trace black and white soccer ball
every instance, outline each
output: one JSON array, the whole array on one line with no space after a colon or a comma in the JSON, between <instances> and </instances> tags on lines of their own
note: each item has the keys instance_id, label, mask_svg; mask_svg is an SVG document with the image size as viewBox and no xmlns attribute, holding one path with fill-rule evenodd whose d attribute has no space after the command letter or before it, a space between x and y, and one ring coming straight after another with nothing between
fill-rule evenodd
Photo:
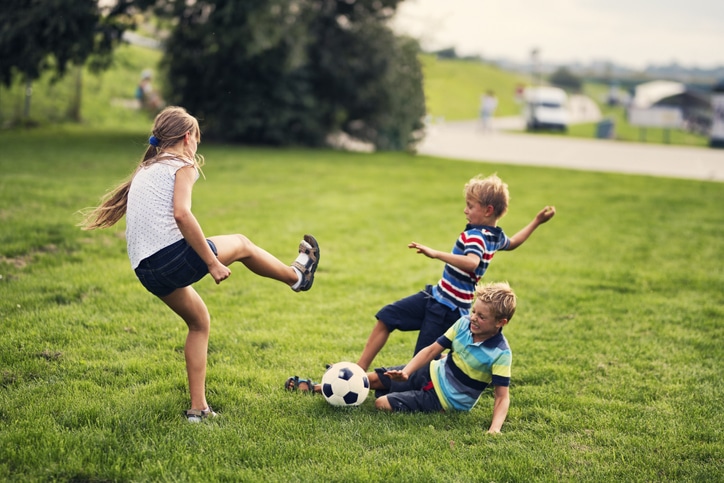
<instances>
[{"instance_id":1,"label":"black and white soccer ball","mask_svg":"<svg viewBox=\"0 0 724 483\"><path fill-rule=\"evenodd\" d=\"M356 364L349 362L339 362L329 367L322 379L322 392L328 403L334 406L358 406L365 400L369 392L369 380L364 370Z\"/></svg>"}]
</instances>

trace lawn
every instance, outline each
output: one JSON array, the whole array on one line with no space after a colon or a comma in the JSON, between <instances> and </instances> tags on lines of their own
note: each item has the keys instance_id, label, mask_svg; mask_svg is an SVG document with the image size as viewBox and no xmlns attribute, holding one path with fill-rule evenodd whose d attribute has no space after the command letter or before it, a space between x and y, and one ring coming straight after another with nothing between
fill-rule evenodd
<instances>
[{"instance_id":1,"label":"lawn","mask_svg":"<svg viewBox=\"0 0 724 483\"><path fill-rule=\"evenodd\" d=\"M194 210L207 234L241 232L290 263L303 233L314 233L321 245L321 263L311 292L299 294L234 265L231 278L217 287L208 277L196 285L213 315L208 371L208 398L221 417L207 424L189 425L180 414L189 406L182 351L186 331L183 323L136 282L125 253L122 225L105 231L81 232L77 213L131 172L145 148L146 130L114 132L69 126L0 133L0 325L0 481L721 481L724 477L724 390L720 373L724 359L724 190L720 183L466 162L395 153L357 154L305 149L274 150L201 143L207 163L195 189ZM514 353L510 411L501 435L486 435L494 400L489 390L470 413L419 415L377 413L371 395L361 407L345 411L330 406L320 397L287 393L281 386L290 374L320 379L326 363L357 359L380 307L438 280L443 266L405 248L413 240L447 251L464 225L462 186L473 175L496 172L511 185L511 208L500 224L509 235L523 227L544 204L555 204L559 213L516 252L497 254L484 280L508 280L519 296L519 309L505 331ZM375 365L403 364L411 355L415 335L395 333Z\"/></svg>"}]
</instances>

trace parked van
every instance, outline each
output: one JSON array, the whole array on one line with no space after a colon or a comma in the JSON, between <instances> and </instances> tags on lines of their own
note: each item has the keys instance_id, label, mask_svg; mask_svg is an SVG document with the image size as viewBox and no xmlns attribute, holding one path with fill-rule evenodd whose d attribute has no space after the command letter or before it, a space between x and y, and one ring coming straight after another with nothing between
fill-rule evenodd
<instances>
[{"instance_id":1,"label":"parked van","mask_svg":"<svg viewBox=\"0 0 724 483\"><path fill-rule=\"evenodd\" d=\"M566 92L562 89L554 87L532 87L525 89L524 94L525 105L524 106L523 115L528 130L555 130L566 131L569 123L568 98Z\"/></svg>"}]
</instances>

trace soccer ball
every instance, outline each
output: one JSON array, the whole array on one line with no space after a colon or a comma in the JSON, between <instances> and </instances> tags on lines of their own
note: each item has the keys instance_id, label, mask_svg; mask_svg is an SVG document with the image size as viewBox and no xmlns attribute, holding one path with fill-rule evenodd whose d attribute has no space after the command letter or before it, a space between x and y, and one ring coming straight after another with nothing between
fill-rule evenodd
<instances>
[{"instance_id":1,"label":"soccer ball","mask_svg":"<svg viewBox=\"0 0 724 483\"><path fill-rule=\"evenodd\" d=\"M339 362L329 367L322 379L322 393L329 404L336 406L359 406L366 398L369 391L369 381L364 370L356 364L349 362Z\"/></svg>"}]
</instances>

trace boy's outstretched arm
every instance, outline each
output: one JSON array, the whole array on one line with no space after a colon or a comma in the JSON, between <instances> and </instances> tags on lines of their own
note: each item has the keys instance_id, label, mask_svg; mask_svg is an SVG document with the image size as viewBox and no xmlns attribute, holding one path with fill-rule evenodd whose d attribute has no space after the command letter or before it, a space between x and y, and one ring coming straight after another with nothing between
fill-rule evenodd
<instances>
[{"instance_id":1,"label":"boy's outstretched arm","mask_svg":"<svg viewBox=\"0 0 724 483\"><path fill-rule=\"evenodd\" d=\"M415 249L418 253L423 254L429 258L438 259L461 270L468 272L474 272L481 260L479 256L472 253L465 255L457 255L447 252L436 250L416 242L412 242L408 244L408 248Z\"/></svg>"},{"instance_id":2,"label":"boy's outstretched arm","mask_svg":"<svg viewBox=\"0 0 724 483\"><path fill-rule=\"evenodd\" d=\"M499 433L507 416L510 402L509 395L509 388L506 386L494 386L494 405L492 419L488 433L494 434L495 433Z\"/></svg>"},{"instance_id":3,"label":"boy's outstretched arm","mask_svg":"<svg viewBox=\"0 0 724 483\"><path fill-rule=\"evenodd\" d=\"M412 373L430 362L443 352L446 349L436 341L417 353L406 365L402 370L389 370L384 374L396 381L406 381Z\"/></svg>"},{"instance_id":4,"label":"boy's outstretched arm","mask_svg":"<svg viewBox=\"0 0 724 483\"><path fill-rule=\"evenodd\" d=\"M550 220L555 214L555 206L547 206L542 209L530 223L510 238L510 244L507 250L513 250L524 243L538 226Z\"/></svg>"}]
</instances>

